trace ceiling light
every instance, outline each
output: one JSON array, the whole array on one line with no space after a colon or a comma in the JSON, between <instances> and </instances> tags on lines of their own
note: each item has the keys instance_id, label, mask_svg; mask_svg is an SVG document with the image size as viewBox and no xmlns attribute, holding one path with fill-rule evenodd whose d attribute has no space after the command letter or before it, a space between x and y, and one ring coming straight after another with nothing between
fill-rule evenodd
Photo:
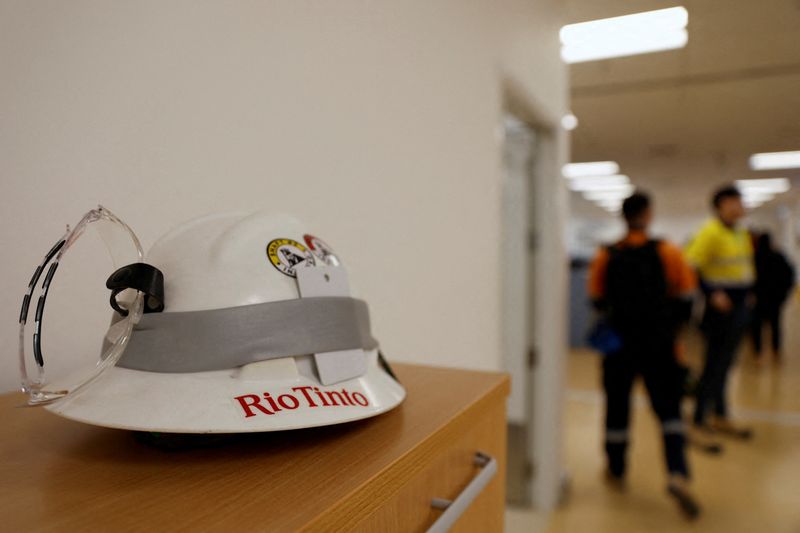
<instances>
[{"instance_id":1,"label":"ceiling light","mask_svg":"<svg viewBox=\"0 0 800 533\"><path fill-rule=\"evenodd\" d=\"M619 171L619 165L613 161L597 161L593 162L570 163L565 165L562 169L563 176L569 178L575 178L595 176L605 176L617 174Z\"/></svg>"},{"instance_id":2,"label":"ceiling light","mask_svg":"<svg viewBox=\"0 0 800 533\"><path fill-rule=\"evenodd\" d=\"M617 203L605 202L594 202L596 203L594 204L603 209L616 211L620 209L622 205L621 201Z\"/></svg>"},{"instance_id":3,"label":"ceiling light","mask_svg":"<svg viewBox=\"0 0 800 533\"><path fill-rule=\"evenodd\" d=\"M583 196L588 200L593 201L614 200L621 201L628 197L632 191L633 187L629 185L628 187L608 190L591 190L583 192Z\"/></svg>"},{"instance_id":4,"label":"ceiling light","mask_svg":"<svg viewBox=\"0 0 800 533\"><path fill-rule=\"evenodd\" d=\"M579 123L577 118L574 114L570 112L562 117L561 122L562 127L566 130L571 131L577 127Z\"/></svg>"},{"instance_id":5,"label":"ceiling light","mask_svg":"<svg viewBox=\"0 0 800 533\"><path fill-rule=\"evenodd\" d=\"M748 192L758 192L778 194L790 191L791 185L788 179L784 177L784 178L747 179L745 179L736 181L736 186L745 194Z\"/></svg>"},{"instance_id":6,"label":"ceiling light","mask_svg":"<svg viewBox=\"0 0 800 533\"><path fill-rule=\"evenodd\" d=\"M560 29L560 38L562 43L561 56L568 63L573 63L660 51L684 47L688 41L687 27L688 23L688 12L683 6L669 8L566 25Z\"/></svg>"},{"instance_id":7,"label":"ceiling light","mask_svg":"<svg viewBox=\"0 0 800 533\"><path fill-rule=\"evenodd\" d=\"M614 199L608 198L610 199L602 199L594 201L594 203L601 207L605 208L618 209L622 206L624 200L620 199Z\"/></svg>"},{"instance_id":8,"label":"ceiling light","mask_svg":"<svg viewBox=\"0 0 800 533\"><path fill-rule=\"evenodd\" d=\"M795 168L800 168L800 151L783 151L785 152L758 153L751 155L749 161L751 169L756 170L765 170Z\"/></svg>"},{"instance_id":9,"label":"ceiling light","mask_svg":"<svg viewBox=\"0 0 800 533\"><path fill-rule=\"evenodd\" d=\"M602 197L591 200L596 203L605 204L621 204L625 198L617 197Z\"/></svg>"},{"instance_id":10,"label":"ceiling light","mask_svg":"<svg viewBox=\"0 0 800 533\"><path fill-rule=\"evenodd\" d=\"M570 189L576 191L618 191L622 190L632 192L633 188L627 176L623 175L612 175L610 176L604 176L581 178L577 178L570 181Z\"/></svg>"},{"instance_id":11,"label":"ceiling light","mask_svg":"<svg viewBox=\"0 0 800 533\"><path fill-rule=\"evenodd\" d=\"M754 209L759 207L764 203L760 201L750 200L745 199L743 202L744 207L748 208L749 209Z\"/></svg>"},{"instance_id":12,"label":"ceiling light","mask_svg":"<svg viewBox=\"0 0 800 533\"><path fill-rule=\"evenodd\" d=\"M745 190L743 192L743 197L742 197L744 201L757 201L766 202L774 199L775 193L759 191Z\"/></svg>"}]
</instances>

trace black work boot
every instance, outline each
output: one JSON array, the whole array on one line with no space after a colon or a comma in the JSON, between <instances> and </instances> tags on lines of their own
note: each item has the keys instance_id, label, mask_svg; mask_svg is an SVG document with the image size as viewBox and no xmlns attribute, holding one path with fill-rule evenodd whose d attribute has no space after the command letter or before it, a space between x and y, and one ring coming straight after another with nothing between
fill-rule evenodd
<instances>
[{"instance_id":1,"label":"black work boot","mask_svg":"<svg viewBox=\"0 0 800 533\"><path fill-rule=\"evenodd\" d=\"M689 520L694 520L699 517L701 510L697 501L688 488L689 483L686 477L682 475L671 475L667 489L669 495L673 497L678 504L680 509Z\"/></svg>"}]
</instances>

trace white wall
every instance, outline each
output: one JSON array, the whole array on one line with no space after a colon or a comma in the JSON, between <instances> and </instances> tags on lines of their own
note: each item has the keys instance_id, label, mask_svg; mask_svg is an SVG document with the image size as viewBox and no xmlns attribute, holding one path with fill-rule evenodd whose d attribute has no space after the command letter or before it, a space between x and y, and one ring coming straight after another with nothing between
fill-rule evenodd
<instances>
[{"instance_id":1,"label":"white wall","mask_svg":"<svg viewBox=\"0 0 800 533\"><path fill-rule=\"evenodd\" d=\"M16 387L15 345L18 304L33 268L64 226L101 201L135 228L146 247L173 225L201 214L220 210L268 208L296 214L339 249L361 294L371 303L375 332L392 360L491 369L500 368L500 220L501 140L498 134L503 107L514 107L540 122L553 124L566 108L566 76L558 57L559 2L552 0L365 2L135 2L0 2L0 238L5 251L0 273L0 341L3 346L0 389Z\"/></svg>"}]
</instances>

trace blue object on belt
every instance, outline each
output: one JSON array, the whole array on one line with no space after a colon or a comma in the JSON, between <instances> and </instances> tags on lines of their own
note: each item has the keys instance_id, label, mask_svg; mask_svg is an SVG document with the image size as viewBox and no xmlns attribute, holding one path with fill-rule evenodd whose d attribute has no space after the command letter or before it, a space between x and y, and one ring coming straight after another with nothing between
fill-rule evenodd
<instances>
[{"instance_id":1,"label":"blue object on belt","mask_svg":"<svg viewBox=\"0 0 800 533\"><path fill-rule=\"evenodd\" d=\"M604 319L599 319L589 333L588 340L590 346L603 354L608 355L622 350L622 339L615 329Z\"/></svg>"}]
</instances>

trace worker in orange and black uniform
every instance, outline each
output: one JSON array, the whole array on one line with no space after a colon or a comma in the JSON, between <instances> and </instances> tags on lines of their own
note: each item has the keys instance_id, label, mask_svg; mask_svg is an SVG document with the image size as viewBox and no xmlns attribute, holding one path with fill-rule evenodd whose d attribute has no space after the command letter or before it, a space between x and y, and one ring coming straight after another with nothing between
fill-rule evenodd
<instances>
[{"instance_id":1,"label":"worker in orange and black uniform","mask_svg":"<svg viewBox=\"0 0 800 533\"><path fill-rule=\"evenodd\" d=\"M649 196L638 191L624 201L622 211L629 231L623 240L611 246L601 248L590 268L589 293L594 305L618 340L612 352L604 354L602 365L604 390L606 397L605 448L608 462L606 477L615 486L623 488L626 462L625 458L629 437L630 394L636 375L642 376L653 408L661 423L666 463L669 476L668 493L675 498L683 512L690 518L698 517L700 509L689 488L689 470L685 453L686 433L680 410L685 372L676 359L676 339L680 325L689 319L691 311L691 297L697 286L696 274L685 260L679 247L665 241L651 239L647 232L653 216Z\"/></svg>"}]
</instances>

